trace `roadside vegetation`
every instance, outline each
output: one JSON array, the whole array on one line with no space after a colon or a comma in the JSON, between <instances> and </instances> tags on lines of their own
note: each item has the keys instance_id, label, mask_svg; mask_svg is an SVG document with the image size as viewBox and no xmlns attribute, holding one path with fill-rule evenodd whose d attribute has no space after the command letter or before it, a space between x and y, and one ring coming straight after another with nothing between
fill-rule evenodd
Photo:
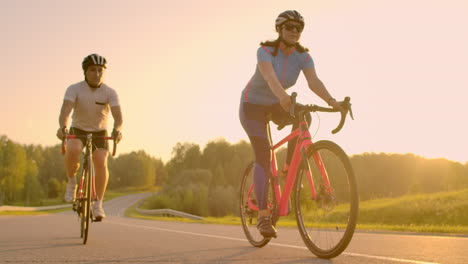
<instances>
[{"instance_id":1,"label":"roadside vegetation","mask_svg":"<svg viewBox=\"0 0 468 264\"><path fill-rule=\"evenodd\" d=\"M364 153L350 157L356 175L361 203L358 228L365 230L389 230L423 232L468 233L468 162L464 164L444 159L429 159L411 154ZM244 141L232 144L222 139L216 139L207 143L203 148L196 144L187 142L178 143L174 146L172 158L165 163L160 159L152 157L143 151L136 151L129 153L121 153L118 157L109 159L110 176L106 199L137 192L153 192L157 189L157 194L147 199L140 205L142 209L159 209L168 208L204 217L209 222L236 224L238 217L238 195L240 181L246 167L254 158L250 144ZM59 146L46 147L35 145L21 145L10 140L5 136L0 136L0 205L31 206L41 206L62 204L62 198L65 187L65 174ZM276 154L280 170L285 158L285 149L280 149ZM295 220L291 217L287 219L281 219L278 225L295 226ZM134 212L128 215L136 216Z\"/></svg>"},{"instance_id":2,"label":"roadside vegetation","mask_svg":"<svg viewBox=\"0 0 468 264\"><path fill-rule=\"evenodd\" d=\"M419 194L407 195L396 198L389 198L370 200L361 202L357 229L361 231L394 231L424 233L438 233L449 234L468 235L468 189L458 191L434 193L432 194ZM175 221L199 223L241 225L240 217L235 215L230 215L222 217L205 217L205 220L194 220L178 217L169 217L141 215L136 211L135 206L127 210L126 215L130 217L163 221ZM296 227L296 220L292 211L291 216L281 218L277 224L281 227Z\"/></svg>"}]
</instances>

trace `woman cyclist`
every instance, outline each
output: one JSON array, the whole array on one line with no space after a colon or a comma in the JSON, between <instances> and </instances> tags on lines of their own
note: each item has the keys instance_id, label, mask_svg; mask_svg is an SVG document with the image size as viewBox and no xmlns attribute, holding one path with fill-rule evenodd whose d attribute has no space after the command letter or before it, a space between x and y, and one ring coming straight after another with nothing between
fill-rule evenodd
<instances>
[{"instance_id":1,"label":"woman cyclist","mask_svg":"<svg viewBox=\"0 0 468 264\"><path fill-rule=\"evenodd\" d=\"M271 152L267 129L267 124L270 119L277 124L291 123L289 112L291 101L290 97L285 90L295 84L302 70L311 90L333 108L343 111L341 105L332 97L316 74L314 63L306 48L298 42L305 25L303 17L296 10L288 10L279 14L274 24L279 37L273 41L262 42L257 51L257 64L255 73L242 92L239 114L240 121L249 138L255 154L254 175L254 187L259 208L257 228L264 237L276 237L276 230L272 224L270 213L267 208L266 200L268 195L268 180L270 176L270 158ZM294 147L294 141L289 141L288 146L288 154L283 171L287 170Z\"/></svg>"}]
</instances>

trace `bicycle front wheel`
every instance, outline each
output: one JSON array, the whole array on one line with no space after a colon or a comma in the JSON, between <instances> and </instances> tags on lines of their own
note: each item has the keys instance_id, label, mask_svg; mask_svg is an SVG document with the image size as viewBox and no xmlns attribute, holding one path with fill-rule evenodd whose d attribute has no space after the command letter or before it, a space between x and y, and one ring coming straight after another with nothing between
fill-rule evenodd
<instances>
[{"instance_id":1,"label":"bicycle front wheel","mask_svg":"<svg viewBox=\"0 0 468 264\"><path fill-rule=\"evenodd\" d=\"M258 247L262 247L266 245L272 238L266 238L261 235L257 228L258 209L258 205L257 201L253 187L253 170L254 164L253 162L249 164L244 173L241 184L239 202L241 219L244 232L248 240L253 246ZM271 188L270 191L271 194Z\"/></svg>"},{"instance_id":2,"label":"bicycle front wheel","mask_svg":"<svg viewBox=\"0 0 468 264\"><path fill-rule=\"evenodd\" d=\"M303 241L312 253L321 258L332 258L337 256L345 250L354 234L358 213L358 195L355 177L348 157L338 145L330 141L319 141L311 146L307 154L307 159L302 160L301 169L296 180L295 189L295 208L297 224Z\"/></svg>"},{"instance_id":3,"label":"bicycle front wheel","mask_svg":"<svg viewBox=\"0 0 468 264\"><path fill-rule=\"evenodd\" d=\"M84 238L85 226L85 222L86 224L85 217L85 210L84 193L86 188L86 184L85 179L86 181L85 174L86 170L83 168L81 171L80 179L80 183L82 180L84 182L83 191L81 188L77 188L76 193L77 200L74 202L74 206L76 206L76 209L79 217L80 227L80 238Z\"/></svg>"},{"instance_id":4,"label":"bicycle front wheel","mask_svg":"<svg viewBox=\"0 0 468 264\"><path fill-rule=\"evenodd\" d=\"M85 169L84 191L83 202L82 226L83 228L83 244L86 244L87 242L89 231L89 227L91 215L91 195L92 197L91 190L92 169L91 166L92 164L90 160L88 160Z\"/></svg>"}]
</instances>

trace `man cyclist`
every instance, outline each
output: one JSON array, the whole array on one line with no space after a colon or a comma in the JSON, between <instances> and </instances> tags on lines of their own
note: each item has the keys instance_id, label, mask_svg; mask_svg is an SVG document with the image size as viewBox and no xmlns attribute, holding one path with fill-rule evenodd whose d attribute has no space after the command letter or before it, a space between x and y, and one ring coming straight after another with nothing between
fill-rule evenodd
<instances>
[{"instance_id":1,"label":"man cyclist","mask_svg":"<svg viewBox=\"0 0 468 264\"><path fill-rule=\"evenodd\" d=\"M91 133L96 136L106 136L109 111L113 115L114 123L112 137L115 137L117 142L122 139L121 129L123 121L119 100L116 91L103 83L103 79L106 68L107 61L104 57L97 54L90 54L83 59L82 68L84 72L85 80L72 85L67 88L64 98L59 117L59 128L57 132L57 137L62 140L68 133L72 135L83 135L87 133ZM93 139L92 149L95 174L95 183L97 198L91 209L96 220L100 221L106 216L102 207L102 203L107 185L109 175L107 166L108 150L108 143L105 139ZM85 139L69 139L66 144L65 165L68 180L64 197L66 202L74 202L77 185L75 177L79 167L79 158L84 146ZM69 121L69 116L73 109L72 122L69 132L67 128Z\"/></svg>"}]
</instances>

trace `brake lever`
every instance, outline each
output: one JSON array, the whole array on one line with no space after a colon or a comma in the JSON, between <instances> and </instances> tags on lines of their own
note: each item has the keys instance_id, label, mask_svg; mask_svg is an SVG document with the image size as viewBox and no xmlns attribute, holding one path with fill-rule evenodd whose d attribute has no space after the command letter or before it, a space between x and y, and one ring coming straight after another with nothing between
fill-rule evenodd
<instances>
[{"instance_id":1,"label":"brake lever","mask_svg":"<svg viewBox=\"0 0 468 264\"><path fill-rule=\"evenodd\" d=\"M63 128L62 129L62 133L63 137L62 138L61 151L62 155L65 155L66 151L66 147L65 143L68 133L67 129L65 127Z\"/></svg>"},{"instance_id":2,"label":"brake lever","mask_svg":"<svg viewBox=\"0 0 468 264\"><path fill-rule=\"evenodd\" d=\"M350 116L352 120L354 120L353 113L351 107L351 106L350 104L349 110Z\"/></svg>"},{"instance_id":3,"label":"brake lever","mask_svg":"<svg viewBox=\"0 0 468 264\"><path fill-rule=\"evenodd\" d=\"M354 118L351 106L352 104L350 102L350 97L345 97L346 108L349 113L352 120L354 120Z\"/></svg>"},{"instance_id":4,"label":"brake lever","mask_svg":"<svg viewBox=\"0 0 468 264\"><path fill-rule=\"evenodd\" d=\"M290 110L289 108L289 113L291 117L295 118L295 108L297 103L296 102L297 93L295 92L293 92L290 97L291 101ZM287 125L278 125L277 130L281 130Z\"/></svg>"},{"instance_id":5,"label":"brake lever","mask_svg":"<svg viewBox=\"0 0 468 264\"><path fill-rule=\"evenodd\" d=\"M297 93L295 92L293 92L290 97L291 99L290 113L289 113L294 119L295 117L295 111L296 101Z\"/></svg>"},{"instance_id":6,"label":"brake lever","mask_svg":"<svg viewBox=\"0 0 468 264\"><path fill-rule=\"evenodd\" d=\"M344 102L343 100L342 106L345 110L345 112L341 112L341 117L339 125L333 130L332 129L332 134L335 134L339 132L342 128L345 122L347 113L349 110L351 118L354 120L353 115L351 109L350 97L345 97Z\"/></svg>"}]
</instances>

